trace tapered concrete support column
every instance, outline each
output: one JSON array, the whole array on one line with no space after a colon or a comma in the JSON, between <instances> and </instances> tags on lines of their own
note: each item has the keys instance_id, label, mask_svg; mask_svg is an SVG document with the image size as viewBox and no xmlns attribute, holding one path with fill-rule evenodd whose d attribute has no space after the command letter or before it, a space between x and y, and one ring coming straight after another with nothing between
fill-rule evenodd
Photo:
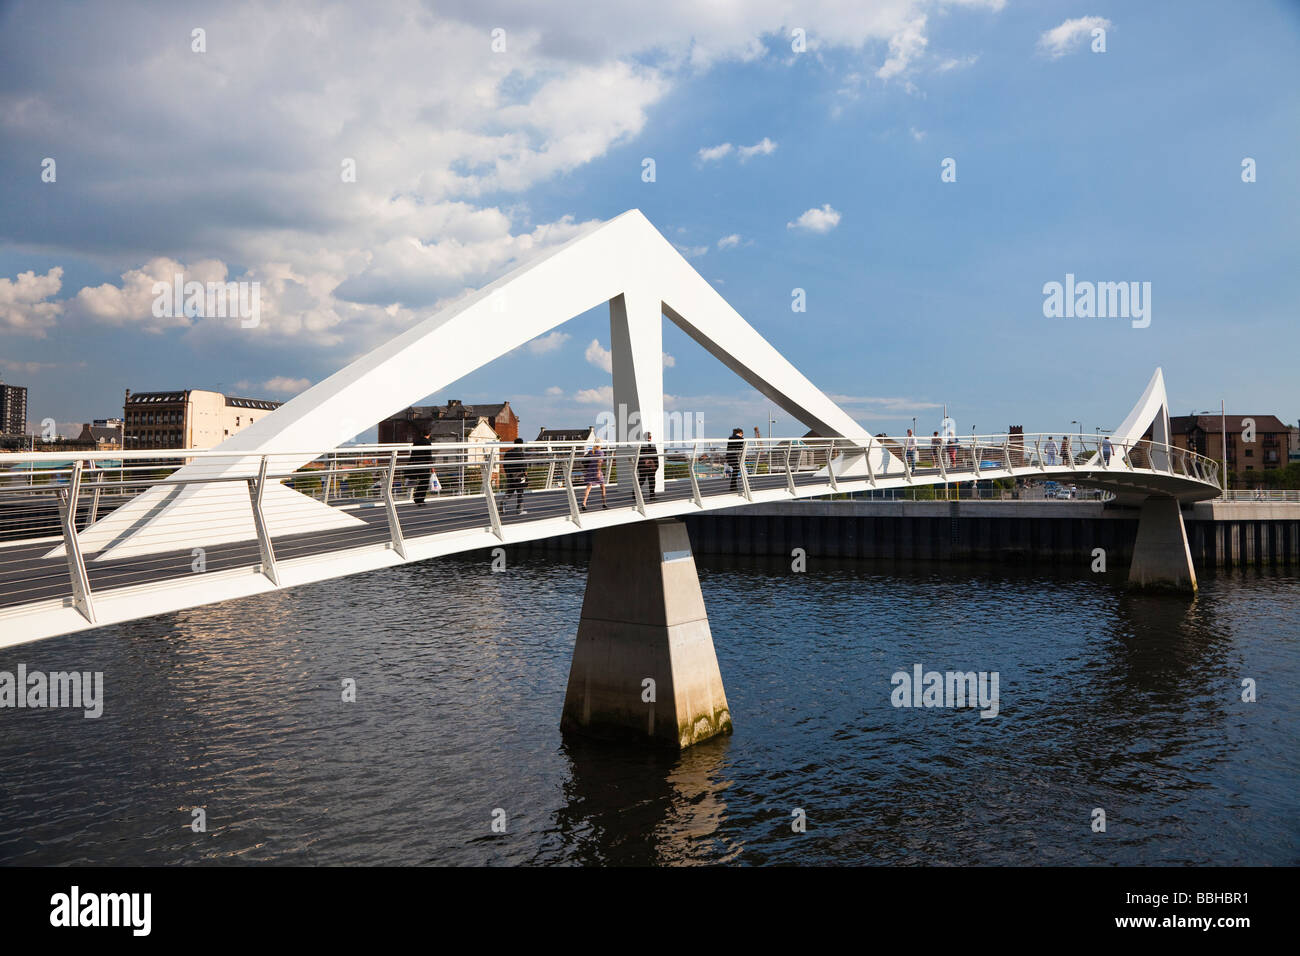
<instances>
[{"instance_id":1,"label":"tapered concrete support column","mask_svg":"<svg viewBox=\"0 0 1300 956\"><path fill-rule=\"evenodd\" d=\"M560 727L564 732L683 748L733 729L686 527L679 519L638 522L595 532L585 595Z\"/></svg>"},{"instance_id":2,"label":"tapered concrete support column","mask_svg":"<svg viewBox=\"0 0 1300 956\"><path fill-rule=\"evenodd\" d=\"M1197 582L1179 502L1173 497L1151 496L1142 505L1128 580L1128 587L1146 589L1167 589L1197 591Z\"/></svg>"}]
</instances>

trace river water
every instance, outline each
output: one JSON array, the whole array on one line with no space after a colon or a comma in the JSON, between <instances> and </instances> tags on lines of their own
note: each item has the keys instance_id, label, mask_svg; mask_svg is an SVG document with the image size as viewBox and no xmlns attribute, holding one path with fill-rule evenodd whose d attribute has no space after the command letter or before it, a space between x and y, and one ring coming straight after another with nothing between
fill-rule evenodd
<instances>
[{"instance_id":1,"label":"river water","mask_svg":"<svg viewBox=\"0 0 1300 956\"><path fill-rule=\"evenodd\" d=\"M513 559L501 574L476 557L425 562L0 651L0 671L103 671L104 715L87 720L80 710L0 710L0 862L11 864L291 863L296 864L1295 864L1300 861L1300 816L1297 811L1300 578L1263 570L1205 575L1197 598L1127 595L1116 581L987 566L813 562L805 574L780 561L699 558L700 576L736 733L670 756L560 737L558 725L585 580L585 560ZM976 709L893 707L891 675L928 669L998 673L999 714L985 719ZM1244 678L1256 681L1257 701L1242 702ZM356 702L342 701L347 679L356 681ZM206 832L194 832L195 807L206 815ZM1105 832L1093 832L1097 808L1105 811Z\"/></svg>"}]
</instances>

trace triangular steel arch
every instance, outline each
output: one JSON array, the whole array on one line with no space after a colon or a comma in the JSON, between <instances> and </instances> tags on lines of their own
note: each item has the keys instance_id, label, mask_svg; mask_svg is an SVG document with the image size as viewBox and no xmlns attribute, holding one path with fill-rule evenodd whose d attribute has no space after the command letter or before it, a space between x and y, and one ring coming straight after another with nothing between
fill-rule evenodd
<instances>
[{"instance_id":1,"label":"triangular steel arch","mask_svg":"<svg viewBox=\"0 0 1300 956\"><path fill-rule=\"evenodd\" d=\"M180 469L172 479L253 475L258 455L275 454L280 468L297 468L386 417L446 387L475 370L604 303L610 304L615 421L627 421L634 411L642 429L663 436L662 323L664 315L776 405L820 436L848 439L837 471L866 470L861 451L873 449L881 470L897 463L890 452L780 354L704 279L638 209L599 224L446 307L312 387L217 447L232 457L204 459ZM199 485L176 489L153 488L83 533L83 547L103 559L148 551L135 537L145 523L152 529L193 520L212 506L220 487ZM356 520L281 486L269 489L269 529L316 530L354 524ZM251 515L246 523L233 522L221 540L245 540L252 535ZM619 404L627 405L628 416L619 415Z\"/></svg>"}]
</instances>

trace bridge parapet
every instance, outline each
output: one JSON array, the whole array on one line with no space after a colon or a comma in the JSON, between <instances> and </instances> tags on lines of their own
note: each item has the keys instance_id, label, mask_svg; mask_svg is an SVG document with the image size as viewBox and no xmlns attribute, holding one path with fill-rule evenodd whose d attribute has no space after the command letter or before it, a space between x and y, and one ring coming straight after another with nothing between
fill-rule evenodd
<instances>
[{"instance_id":1,"label":"bridge parapet","mask_svg":"<svg viewBox=\"0 0 1300 956\"><path fill-rule=\"evenodd\" d=\"M0 641L10 643L443 554L704 510L849 492L1029 478L1100 487L1139 499L1158 494L1189 502L1218 496L1218 463L1203 456L1151 442L1056 435L972 435L939 442L877 435L868 443L841 438L698 439L672 442L437 443L429 446L361 445L244 455L188 449L62 454L28 453L0 455Z\"/></svg>"}]
</instances>

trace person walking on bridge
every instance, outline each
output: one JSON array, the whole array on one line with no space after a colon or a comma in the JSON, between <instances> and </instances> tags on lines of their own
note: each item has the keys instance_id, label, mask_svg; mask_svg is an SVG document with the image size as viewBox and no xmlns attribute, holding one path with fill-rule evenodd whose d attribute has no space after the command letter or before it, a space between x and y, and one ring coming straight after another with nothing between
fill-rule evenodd
<instances>
[{"instance_id":1,"label":"person walking on bridge","mask_svg":"<svg viewBox=\"0 0 1300 956\"><path fill-rule=\"evenodd\" d=\"M1105 467L1109 467L1110 462L1113 452L1113 447L1108 436L1103 438L1102 449L1102 454Z\"/></svg>"},{"instance_id":2,"label":"person walking on bridge","mask_svg":"<svg viewBox=\"0 0 1300 956\"><path fill-rule=\"evenodd\" d=\"M940 463L941 443L941 439L938 431L934 431L931 439L932 461L932 467L936 469L939 468Z\"/></svg>"},{"instance_id":3,"label":"person walking on bridge","mask_svg":"<svg viewBox=\"0 0 1300 956\"><path fill-rule=\"evenodd\" d=\"M743 428L735 427L727 443L727 449L726 458L728 466L731 470L730 491L736 492L740 474L741 459L745 442Z\"/></svg>"},{"instance_id":4,"label":"person walking on bridge","mask_svg":"<svg viewBox=\"0 0 1300 956\"><path fill-rule=\"evenodd\" d=\"M1052 467L1056 465L1057 446L1053 436L1050 435L1044 450L1046 459L1047 466Z\"/></svg>"},{"instance_id":5,"label":"person walking on bridge","mask_svg":"<svg viewBox=\"0 0 1300 956\"><path fill-rule=\"evenodd\" d=\"M505 483L505 490L503 494L502 509L503 514L508 508L509 499L512 493L515 497L516 514L522 515L527 513L522 507L523 495L528 483L527 464L524 449L519 447L524 444L523 438L516 438L513 446L504 453L503 460Z\"/></svg>"},{"instance_id":6,"label":"person walking on bridge","mask_svg":"<svg viewBox=\"0 0 1300 956\"><path fill-rule=\"evenodd\" d=\"M1072 464L1070 447L1070 440L1069 435L1063 436L1060 448L1060 452L1063 465L1068 464Z\"/></svg>"},{"instance_id":7,"label":"person walking on bridge","mask_svg":"<svg viewBox=\"0 0 1300 956\"><path fill-rule=\"evenodd\" d=\"M648 496L651 500L656 499L655 483L659 462L658 452L651 433L647 432L645 436L645 442L639 449L637 466L638 478L638 483L646 485Z\"/></svg>"},{"instance_id":8,"label":"person walking on bridge","mask_svg":"<svg viewBox=\"0 0 1300 956\"><path fill-rule=\"evenodd\" d=\"M413 443L413 448L409 458L409 463L412 468L415 481L413 496L414 503L420 507L424 506L429 487L432 464L431 441L431 431L425 430Z\"/></svg>"},{"instance_id":9,"label":"person walking on bridge","mask_svg":"<svg viewBox=\"0 0 1300 956\"><path fill-rule=\"evenodd\" d=\"M589 450L584 459L584 478L586 486L582 503L582 507L585 511L593 485L599 485L601 494L603 509L608 507L606 495L606 478L604 470L604 461L605 456L600 440L596 440L593 447Z\"/></svg>"},{"instance_id":10,"label":"person walking on bridge","mask_svg":"<svg viewBox=\"0 0 1300 956\"><path fill-rule=\"evenodd\" d=\"M916 464L918 443L912 429L908 428L904 444L905 454L908 470L911 471L915 469Z\"/></svg>"}]
</instances>

